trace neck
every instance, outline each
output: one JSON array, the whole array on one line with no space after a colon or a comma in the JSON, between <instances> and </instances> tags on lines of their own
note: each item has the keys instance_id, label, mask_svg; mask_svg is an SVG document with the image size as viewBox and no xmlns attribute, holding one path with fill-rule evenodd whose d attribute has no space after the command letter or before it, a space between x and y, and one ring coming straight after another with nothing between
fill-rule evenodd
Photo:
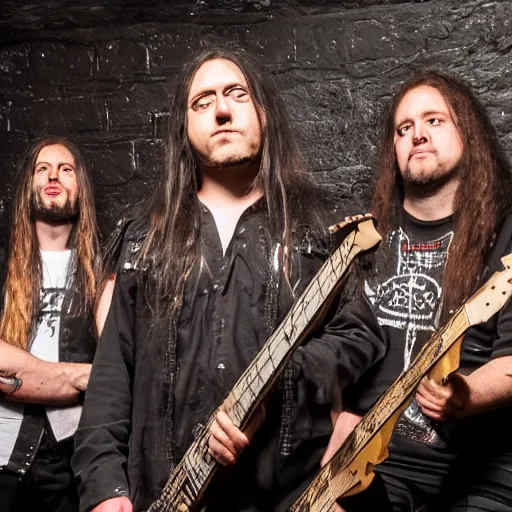
<instances>
[{"instance_id":1,"label":"neck","mask_svg":"<svg viewBox=\"0 0 512 512\"><path fill-rule=\"evenodd\" d=\"M234 167L217 169L205 167L201 167L201 186L198 192L198 198L209 208L227 208L238 205L248 205L254 203L263 195L261 190L252 188L253 183L257 175L260 166L251 162L245 165Z\"/></svg>"},{"instance_id":2,"label":"neck","mask_svg":"<svg viewBox=\"0 0 512 512\"><path fill-rule=\"evenodd\" d=\"M412 187L404 184L404 197L403 206L406 212L418 220L431 221L442 219L452 215L454 211L454 202L455 196L458 186L458 180L452 180L434 191L429 191L427 187Z\"/></svg>"},{"instance_id":3,"label":"neck","mask_svg":"<svg viewBox=\"0 0 512 512\"><path fill-rule=\"evenodd\" d=\"M61 223L51 223L47 221L40 220L36 220L35 223L36 232L39 244L41 250L54 251L62 251L66 250L69 237L73 226L71 222Z\"/></svg>"}]
</instances>

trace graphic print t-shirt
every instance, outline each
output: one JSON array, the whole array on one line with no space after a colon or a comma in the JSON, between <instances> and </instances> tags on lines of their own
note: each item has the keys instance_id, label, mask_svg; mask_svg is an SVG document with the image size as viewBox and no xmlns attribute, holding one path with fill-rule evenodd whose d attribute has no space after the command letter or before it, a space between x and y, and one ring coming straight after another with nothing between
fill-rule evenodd
<instances>
[{"instance_id":1,"label":"graphic print t-shirt","mask_svg":"<svg viewBox=\"0 0 512 512\"><path fill-rule=\"evenodd\" d=\"M366 284L366 291L380 323L388 335L390 350L385 362L387 383L386 387L401 373L407 369L425 343L439 326L439 322L442 305L442 278L448 250L453 236L453 225L451 217L432 222L418 221L404 212L402 226L396 229L388 238L388 261L378 263L376 283ZM417 403L414 399L399 421L395 430L395 435L411 440L435 445L441 442L431 421L423 415ZM382 394L386 389L379 389Z\"/></svg>"},{"instance_id":2,"label":"graphic print t-shirt","mask_svg":"<svg viewBox=\"0 0 512 512\"><path fill-rule=\"evenodd\" d=\"M37 321L37 328L36 335L31 345L30 352L37 357L46 361L59 362L59 341L62 309L67 282L71 253L69 249L65 251L41 251L43 264L43 286L41 294L41 305ZM46 407L46 413L54 435L57 441L70 437L76 430L81 412L81 405L67 407Z\"/></svg>"},{"instance_id":3,"label":"graphic print t-shirt","mask_svg":"<svg viewBox=\"0 0 512 512\"><path fill-rule=\"evenodd\" d=\"M36 334L30 347L30 353L43 360L57 362L59 358L59 342L60 316L65 289L68 266L70 258L70 250L65 251L41 251L42 260L43 282L40 299L40 306L36 326ZM5 401L0 401L0 466L6 465L9 461L20 429L23 416L24 404Z\"/></svg>"}]
</instances>

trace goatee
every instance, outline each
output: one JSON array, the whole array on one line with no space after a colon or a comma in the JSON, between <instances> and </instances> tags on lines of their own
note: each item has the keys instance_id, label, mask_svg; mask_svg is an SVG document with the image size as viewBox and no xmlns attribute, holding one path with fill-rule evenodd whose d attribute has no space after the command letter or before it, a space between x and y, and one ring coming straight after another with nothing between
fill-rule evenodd
<instances>
[{"instance_id":1,"label":"goatee","mask_svg":"<svg viewBox=\"0 0 512 512\"><path fill-rule=\"evenodd\" d=\"M455 178L458 172L458 168L455 168L450 171L445 171L438 168L434 172L429 172L414 174L408 166L402 175L402 179L405 187L409 190L413 190L416 196L430 196L434 192L444 187L449 182Z\"/></svg>"},{"instance_id":2,"label":"goatee","mask_svg":"<svg viewBox=\"0 0 512 512\"><path fill-rule=\"evenodd\" d=\"M71 203L69 196L67 198L65 203L61 205L52 204L51 206L47 206L42 202L39 191L35 191L32 195L32 210L34 218L48 222L53 223L67 222L76 220L78 216L78 201Z\"/></svg>"}]
</instances>

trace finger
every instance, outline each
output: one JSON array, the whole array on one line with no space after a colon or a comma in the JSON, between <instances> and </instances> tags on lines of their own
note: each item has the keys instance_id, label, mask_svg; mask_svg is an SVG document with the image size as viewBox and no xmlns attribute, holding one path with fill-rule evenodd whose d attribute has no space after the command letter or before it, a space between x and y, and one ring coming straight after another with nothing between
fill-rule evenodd
<instances>
[{"instance_id":1,"label":"finger","mask_svg":"<svg viewBox=\"0 0 512 512\"><path fill-rule=\"evenodd\" d=\"M426 378L422 382L422 388L427 390L435 396L440 398L449 399L453 393L453 388L449 381L444 385L437 384L434 380Z\"/></svg>"},{"instance_id":2,"label":"finger","mask_svg":"<svg viewBox=\"0 0 512 512\"><path fill-rule=\"evenodd\" d=\"M439 404L417 394L416 399L422 410L427 410L431 411L435 413L440 413L444 412L444 404Z\"/></svg>"},{"instance_id":3,"label":"finger","mask_svg":"<svg viewBox=\"0 0 512 512\"><path fill-rule=\"evenodd\" d=\"M422 410L423 414L436 421L444 421L445 419L445 415L436 411L431 410L427 408L422 408Z\"/></svg>"},{"instance_id":4,"label":"finger","mask_svg":"<svg viewBox=\"0 0 512 512\"><path fill-rule=\"evenodd\" d=\"M214 437L210 437L208 451L213 458L220 464L225 466L233 464L236 462L235 456L222 444L218 442Z\"/></svg>"},{"instance_id":5,"label":"finger","mask_svg":"<svg viewBox=\"0 0 512 512\"><path fill-rule=\"evenodd\" d=\"M210 429L209 447L212 447L212 445L215 441L216 446L221 446L227 450L235 459L238 455L239 451L232 441L225 432L219 425L215 420Z\"/></svg>"},{"instance_id":6,"label":"finger","mask_svg":"<svg viewBox=\"0 0 512 512\"><path fill-rule=\"evenodd\" d=\"M247 446L249 444L249 440L246 435L235 426L227 414L223 410L219 410L216 417L216 420L218 424L227 436L231 442L236 448L236 452L240 452L244 450Z\"/></svg>"},{"instance_id":7,"label":"finger","mask_svg":"<svg viewBox=\"0 0 512 512\"><path fill-rule=\"evenodd\" d=\"M447 404L447 400L445 397L441 397L432 393L424 388L418 388L418 390L415 397L418 403L429 404L433 406L444 408Z\"/></svg>"}]
</instances>

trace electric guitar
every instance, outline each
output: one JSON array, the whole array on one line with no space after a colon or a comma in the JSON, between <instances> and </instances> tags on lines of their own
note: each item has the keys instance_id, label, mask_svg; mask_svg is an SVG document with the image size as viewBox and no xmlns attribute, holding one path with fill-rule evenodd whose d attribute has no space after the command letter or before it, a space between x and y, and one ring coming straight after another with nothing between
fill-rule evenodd
<instances>
[{"instance_id":1,"label":"electric guitar","mask_svg":"<svg viewBox=\"0 0 512 512\"><path fill-rule=\"evenodd\" d=\"M457 310L448 323L434 334L420 352L407 371L401 374L370 411L363 418L329 462L325 465L309 487L291 508L289 512L333 512L336 500L344 496L349 496L365 490L374 478L373 467L384 461L388 454L387 448L395 425L403 411L408 407L418 385L423 377L428 374L430 378L441 383L459 367L461 345L464 334L469 327L486 321L503 307L512 294L512 253L501 259L505 269L494 274L462 307Z\"/></svg>"}]
</instances>

